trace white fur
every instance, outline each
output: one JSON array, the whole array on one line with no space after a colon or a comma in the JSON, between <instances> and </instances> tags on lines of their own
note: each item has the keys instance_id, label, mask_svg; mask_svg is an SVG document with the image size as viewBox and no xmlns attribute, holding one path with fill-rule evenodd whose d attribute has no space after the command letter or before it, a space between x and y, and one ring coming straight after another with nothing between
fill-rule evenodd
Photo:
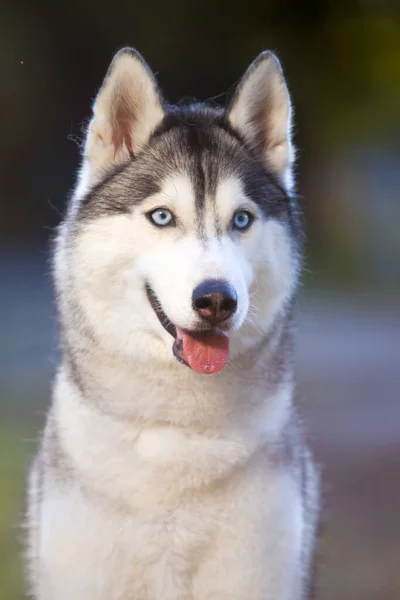
<instances>
[{"instance_id":1,"label":"white fur","mask_svg":"<svg viewBox=\"0 0 400 600\"><path fill-rule=\"evenodd\" d=\"M58 441L74 474L72 481L55 478L51 468L45 471L39 551L41 564L46 566L37 579L38 600L176 600L244 600L292 600L302 597L303 531L306 519L297 480L289 465L280 465L280 438L291 418L292 383L290 371L275 390L268 390L262 365L242 370L234 358L255 345L268 330L292 289L297 269L286 230L279 222L255 223L253 232L246 239L234 240L228 233L204 246L194 234L193 192L187 179L181 175L167 183L159 196L149 198L136 214L96 219L84 227L73 245L59 243L58 289L68 289L79 305L100 348L88 347L81 364L90 375L84 397L74 383L65 364L56 382L52 418L57 427ZM212 377L201 376L176 363L171 352L171 337L162 329L143 293L143 280L150 281L171 321L189 329L195 317L191 305L191 291L204 277L225 277L238 291L239 307L232 335L232 367ZM244 194L240 183L232 178L221 183L215 203L226 226L237 207L258 210ZM156 231L141 213L161 204L173 210L180 220L180 230ZM248 320L250 303L253 317Z\"/></svg>"},{"instance_id":2,"label":"white fur","mask_svg":"<svg viewBox=\"0 0 400 600\"><path fill-rule=\"evenodd\" d=\"M41 600L66 600L72 597L88 600L178 598L204 600L208 598L251 599L291 599L296 597L301 565L303 515L298 491L289 470L277 469L273 461L269 464L265 444L273 445L276 436L289 417L291 386L287 384L254 413L238 406L236 415L226 429L203 431L156 425L144 428L94 411L62 373L56 387L54 418L60 425L60 441L78 475L74 484L45 480L40 553L47 570L41 576L39 596Z\"/></svg>"},{"instance_id":3,"label":"white fur","mask_svg":"<svg viewBox=\"0 0 400 600\"><path fill-rule=\"evenodd\" d=\"M234 174L218 182L215 198L205 198L204 237L196 231L195 194L188 174L178 171L162 184L162 190L125 214L106 215L77 223L78 204L104 172L127 158L128 146L139 152L164 112L151 74L138 55L125 52L118 54L95 104L93 120L89 130L82 175L67 219L60 228L55 259L55 274L65 353L54 387L53 401L39 454L30 478L28 522L29 528L29 566L34 600L304 600L313 538L317 489L310 461L304 469L303 447L292 405L292 368L283 348L291 340L286 312L296 285L299 264L293 241L285 222L265 218L244 191L241 181ZM203 376L178 363L172 353L173 340L159 322L146 296L145 283L150 284L172 324L191 330L199 320L191 302L193 290L203 279L224 278L237 292L238 308L231 320L229 364L213 376ZM275 135L265 158L290 188L291 147L289 138L290 104L275 63L267 58L247 76L229 117L237 128L243 127L254 98L264 98L263 78L268 74L273 100L287 102L269 112L268 131ZM169 208L176 216L177 227L157 230L145 215L157 207ZM230 226L235 210L250 210L256 219L247 233L237 234ZM118 102L127 100L132 121L118 123ZM115 142L122 126L126 143ZM215 212L222 232L216 233Z\"/></svg>"}]
</instances>

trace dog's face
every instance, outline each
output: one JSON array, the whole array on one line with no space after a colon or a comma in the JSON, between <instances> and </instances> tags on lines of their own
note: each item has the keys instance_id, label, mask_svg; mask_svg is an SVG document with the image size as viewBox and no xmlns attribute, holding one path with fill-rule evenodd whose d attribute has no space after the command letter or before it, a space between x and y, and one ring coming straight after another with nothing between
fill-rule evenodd
<instances>
[{"instance_id":1,"label":"dog's face","mask_svg":"<svg viewBox=\"0 0 400 600\"><path fill-rule=\"evenodd\" d=\"M97 99L86 143L84 167L67 223L68 251L61 254L69 267L62 269L92 335L111 352L138 360L180 361L201 373L214 373L222 369L228 358L260 342L277 314L294 292L299 262L298 240L299 227L291 191L290 105L286 86L276 57L266 52L249 68L227 111L195 106L180 108L165 107L147 66L135 52L124 50L116 56Z\"/></svg>"}]
</instances>

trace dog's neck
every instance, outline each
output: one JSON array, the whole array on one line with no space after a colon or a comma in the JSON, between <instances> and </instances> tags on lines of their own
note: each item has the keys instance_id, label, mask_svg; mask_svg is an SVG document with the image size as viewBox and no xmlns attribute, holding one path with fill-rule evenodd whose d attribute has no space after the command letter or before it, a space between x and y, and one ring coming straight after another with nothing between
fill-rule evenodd
<instances>
[{"instance_id":1,"label":"dog's neck","mask_svg":"<svg viewBox=\"0 0 400 600\"><path fill-rule=\"evenodd\" d=\"M258 344L250 350L232 359L221 373L209 376L196 373L175 361L168 364L145 362L133 363L110 355L93 342L85 345L85 352L78 353L72 349L81 346L68 344L66 335L64 349L64 364L74 385L78 389L83 401L90 403L100 411L116 418L129 419L138 424L165 423L183 427L205 428L223 426L232 418L237 421L238 414L249 415L258 413L277 394L284 388L287 392L292 389L292 347L291 320L286 313L276 318L270 330Z\"/></svg>"}]
</instances>

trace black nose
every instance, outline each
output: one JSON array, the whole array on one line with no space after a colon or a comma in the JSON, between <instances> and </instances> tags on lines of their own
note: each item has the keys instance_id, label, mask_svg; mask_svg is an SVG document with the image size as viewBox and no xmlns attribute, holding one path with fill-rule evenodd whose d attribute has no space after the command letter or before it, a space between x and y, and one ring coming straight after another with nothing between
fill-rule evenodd
<instances>
[{"instance_id":1,"label":"black nose","mask_svg":"<svg viewBox=\"0 0 400 600\"><path fill-rule=\"evenodd\" d=\"M221 280L206 280L197 286L194 291L192 297L193 308L202 318L213 324L219 323L228 319L237 309L237 296L234 288L225 281Z\"/></svg>"}]
</instances>

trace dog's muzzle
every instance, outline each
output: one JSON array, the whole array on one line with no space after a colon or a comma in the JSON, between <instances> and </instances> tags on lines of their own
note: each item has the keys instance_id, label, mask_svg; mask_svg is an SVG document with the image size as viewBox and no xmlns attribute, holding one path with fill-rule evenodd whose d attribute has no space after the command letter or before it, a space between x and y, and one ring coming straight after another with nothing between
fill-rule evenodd
<instances>
[{"instance_id":1,"label":"dog's muzzle","mask_svg":"<svg viewBox=\"0 0 400 600\"><path fill-rule=\"evenodd\" d=\"M218 373L224 367L229 357L229 337L226 333L211 327L205 330L189 331L178 327L170 321L156 295L148 283L145 287L149 302L162 326L174 339L172 350L173 354L178 361L188 366L199 373L206 374ZM213 282L211 287L210 282L206 282L197 287L193 295L193 307L203 320L212 325L226 321L235 312L237 305L236 292L224 282Z\"/></svg>"}]
</instances>

